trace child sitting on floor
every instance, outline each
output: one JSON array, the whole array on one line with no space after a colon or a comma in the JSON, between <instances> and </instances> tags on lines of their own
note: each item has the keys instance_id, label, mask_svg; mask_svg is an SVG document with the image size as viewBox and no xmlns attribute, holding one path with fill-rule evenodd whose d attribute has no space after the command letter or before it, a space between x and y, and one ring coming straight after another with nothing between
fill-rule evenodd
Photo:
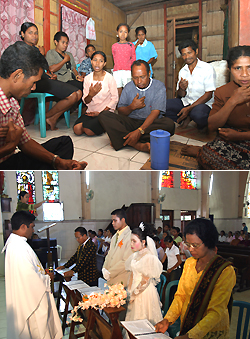
<instances>
[{"instance_id":1,"label":"child sitting on floor","mask_svg":"<svg viewBox=\"0 0 250 339\"><path fill-rule=\"evenodd\" d=\"M98 120L98 115L103 111L107 111L114 112L116 106L118 101L118 94L115 81L112 75L104 70L106 63L106 55L101 51L97 51L92 55L91 60L92 66L94 71L84 78L83 101L87 105L87 109L86 113L76 120L73 128L75 135L81 135L84 133L89 136L100 135L105 132Z\"/></svg>"}]
</instances>

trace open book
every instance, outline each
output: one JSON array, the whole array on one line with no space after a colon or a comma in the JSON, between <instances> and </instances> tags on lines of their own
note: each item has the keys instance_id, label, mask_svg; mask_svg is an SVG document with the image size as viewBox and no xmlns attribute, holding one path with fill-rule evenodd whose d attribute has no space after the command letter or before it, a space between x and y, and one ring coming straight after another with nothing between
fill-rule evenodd
<instances>
[{"instance_id":1,"label":"open book","mask_svg":"<svg viewBox=\"0 0 250 339\"><path fill-rule=\"evenodd\" d=\"M142 320L128 321L121 321L122 326L129 332L137 339L171 339L170 337L164 334L155 332L155 327L146 319Z\"/></svg>"}]
</instances>

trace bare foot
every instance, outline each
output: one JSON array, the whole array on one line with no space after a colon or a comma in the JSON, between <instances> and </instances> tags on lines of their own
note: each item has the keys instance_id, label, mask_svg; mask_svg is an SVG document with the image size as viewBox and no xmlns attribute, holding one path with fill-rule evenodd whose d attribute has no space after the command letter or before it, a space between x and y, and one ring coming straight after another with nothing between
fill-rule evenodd
<instances>
[{"instance_id":1,"label":"bare foot","mask_svg":"<svg viewBox=\"0 0 250 339\"><path fill-rule=\"evenodd\" d=\"M183 122L180 126L180 128L185 129L187 127L191 120L192 119L188 116Z\"/></svg>"},{"instance_id":2,"label":"bare foot","mask_svg":"<svg viewBox=\"0 0 250 339\"><path fill-rule=\"evenodd\" d=\"M184 155L188 156L197 157L198 152L201 148L200 146L186 145L184 146L183 146L181 150L181 154Z\"/></svg>"},{"instance_id":3,"label":"bare foot","mask_svg":"<svg viewBox=\"0 0 250 339\"><path fill-rule=\"evenodd\" d=\"M58 128L56 126L57 119L54 118L54 115L53 117L47 118L46 121L47 125L49 125L51 130L57 130Z\"/></svg>"},{"instance_id":4,"label":"bare foot","mask_svg":"<svg viewBox=\"0 0 250 339\"><path fill-rule=\"evenodd\" d=\"M145 143L143 143L137 142L139 143L135 144L134 148L140 151L150 153L150 144L149 142Z\"/></svg>"},{"instance_id":5,"label":"bare foot","mask_svg":"<svg viewBox=\"0 0 250 339\"><path fill-rule=\"evenodd\" d=\"M50 125L46 122L46 130L51 130L51 129ZM54 127L54 130L58 130L58 127Z\"/></svg>"},{"instance_id":6,"label":"bare foot","mask_svg":"<svg viewBox=\"0 0 250 339\"><path fill-rule=\"evenodd\" d=\"M80 163L82 167L82 170L84 170L88 164L87 162L83 161L81 162Z\"/></svg>"}]
</instances>

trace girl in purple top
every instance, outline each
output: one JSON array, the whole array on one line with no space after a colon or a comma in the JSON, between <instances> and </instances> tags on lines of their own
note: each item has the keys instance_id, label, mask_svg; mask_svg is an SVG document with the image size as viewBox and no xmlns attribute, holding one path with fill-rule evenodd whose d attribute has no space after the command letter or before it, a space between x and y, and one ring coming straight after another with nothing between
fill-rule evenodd
<instances>
[{"instance_id":1,"label":"girl in purple top","mask_svg":"<svg viewBox=\"0 0 250 339\"><path fill-rule=\"evenodd\" d=\"M122 23L117 26L117 36L120 41L112 45L112 52L114 63L113 75L116 81L118 90L119 98L123 88L127 83L131 81L131 67L132 63L136 60L135 48L133 43L127 41L128 34L130 30L129 25Z\"/></svg>"}]
</instances>

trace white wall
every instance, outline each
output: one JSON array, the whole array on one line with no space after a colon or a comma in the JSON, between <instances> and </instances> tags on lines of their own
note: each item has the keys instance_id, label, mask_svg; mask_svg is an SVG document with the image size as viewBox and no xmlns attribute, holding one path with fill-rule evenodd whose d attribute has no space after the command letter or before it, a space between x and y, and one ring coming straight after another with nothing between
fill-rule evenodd
<instances>
[{"instance_id":1,"label":"white wall","mask_svg":"<svg viewBox=\"0 0 250 339\"><path fill-rule=\"evenodd\" d=\"M105 172L97 171L90 171L90 187L94 192L94 197L91 203L91 219L97 219L110 218L110 214L114 209L121 208L124 203L127 207L132 203L151 203L151 173L148 171L103 171Z\"/></svg>"},{"instance_id":2,"label":"white wall","mask_svg":"<svg viewBox=\"0 0 250 339\"><path fill-rule=\"evenodd\" d=\"M215 219L238 219L238 206L239 184L239 175L237 171L215 171L214 174L213 188L211 196L209 198L209 202L210 214L214 214Z\"/></svg>"}]
</instances>

